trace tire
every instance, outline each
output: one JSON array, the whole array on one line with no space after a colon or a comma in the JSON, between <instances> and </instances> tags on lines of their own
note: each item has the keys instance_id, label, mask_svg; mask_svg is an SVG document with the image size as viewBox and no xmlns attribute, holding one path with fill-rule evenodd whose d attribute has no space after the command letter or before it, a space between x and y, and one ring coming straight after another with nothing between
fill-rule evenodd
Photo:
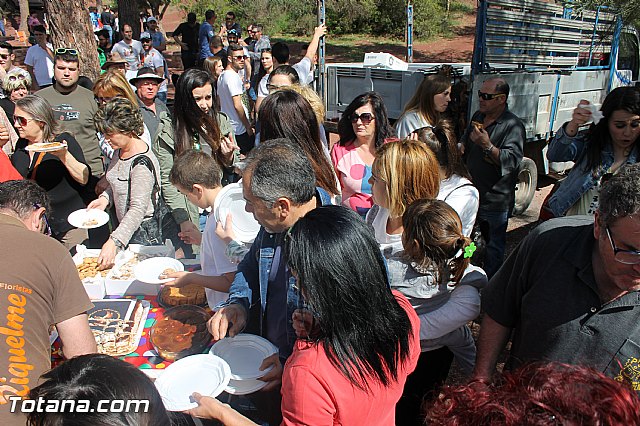
<instances>
[{"instance_id":1,"label":"tire","mask_svg":"<svg viewBox=\"0 0 640 426\"><path fill-rule=\"evenodd\" d=\"M516 185L515 198L515 202L512 214L515 216L522 214L526 211L533 199L537 186L537 168L533 160L524 157L519 168L518 179Z\"/></svg>"}]
</instances>

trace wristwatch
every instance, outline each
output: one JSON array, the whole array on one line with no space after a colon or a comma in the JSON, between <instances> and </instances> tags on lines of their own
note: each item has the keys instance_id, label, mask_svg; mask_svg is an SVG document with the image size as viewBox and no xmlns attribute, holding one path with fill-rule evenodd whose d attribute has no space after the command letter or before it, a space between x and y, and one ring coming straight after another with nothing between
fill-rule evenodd
<instances>
[{"instance_id":1,"label":"wristwatch","mask_svg":"<svg viewBox=\"0 0 640 426\"><path fill-rule=\"evenodd\" d=\"M123 250L125 249L125 245L120 241L117 239L113 237L110 237L114 243L117 249L122 251Z\"/></svg>"},{"instance_id":2,"label":"wristwatch","mask_svg":"<svg viewBox=\"0 0 640 426\"><path fill-rule=\"evenodd\" d=\"M488 148L483 149L483 152L485 156L490 156L491 153L494 147L495 146L491 144Z\"/></svg>"}]
</instances>

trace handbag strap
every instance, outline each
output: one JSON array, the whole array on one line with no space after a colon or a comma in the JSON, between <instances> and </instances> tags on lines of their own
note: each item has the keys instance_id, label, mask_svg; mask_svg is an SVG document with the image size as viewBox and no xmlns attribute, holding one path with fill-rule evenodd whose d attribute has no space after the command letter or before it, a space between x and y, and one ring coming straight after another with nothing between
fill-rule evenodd
<instances>
[{"instance_id":1,"label":"handbag strap","mask_svg":"<svg viewBox=\"0 0 640 426\"><path fill-rule=\"evenodd\" d=\"M156 198L154 195L159 193L160 188L158 186L158 182L156 173L155 168L150 158L145 155L138 155L132 162L129 171L128 188L127 193L126 210L128 210L130 206L131 184L131 174L134 167L138 165L144 165L152 172L154 181L154 187L151 199L154 210L154 212L157 206Z\"/></svg>"},{"instance_id":2,"label":"handbag strap","mask_svg":"<svg viewBox=\"0 0 640 426\"><path fill-rule=\"evenodd\" d=\"M475 186L471 183L465 183L456 187L447 194L443 200L443 201L447 202L446 201L452 194L452 193L461 188L469 186Z\"/></svg>"},{"instance_id":3,"label":"handbag strap","mask_svg":"<svg viewBox=\"0 0 640 426\"><path fill-rule=\"evenodd\" d=\"M39 152L37 153L38 157L34 166L32 170L29 174L29 179L35 181L35 178L36 172L45 155L47 155L43 152Z\"/></svg>"}]
</instances>

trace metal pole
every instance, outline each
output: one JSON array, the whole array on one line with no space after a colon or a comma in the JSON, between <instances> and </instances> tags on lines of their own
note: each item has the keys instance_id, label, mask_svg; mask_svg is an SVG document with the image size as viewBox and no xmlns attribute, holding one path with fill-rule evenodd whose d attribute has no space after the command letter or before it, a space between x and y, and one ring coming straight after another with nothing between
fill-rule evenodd
<instances>
[{"instance_id":1,"label":"metal pole","mask_svg":"<svg viewBox=\"0 0 640 426\"><path fill-rule=\"evenodd\" d=\"M407 57L407 63L413 63L413 7L412 0L407 0L406 12L407 22L406 29Z\"/></svg>"},{"instance_id":2,"label":"metal pole","mask_svg":"<svg viewBox=\"0 0 640 426\"><path fill-rule=\"evenodd\" d=\"M326 37L323 36L320 40L319 44L318 61L318 70L319 74L318 83L317 89L322 100L325 101L326 97L325 88L326 80L325 82L326 74L325 64L326 44ZM318 0L317 7L318 25L324 24L326 23L325 6L325 0Z\"/></svg>"}]
</instances>

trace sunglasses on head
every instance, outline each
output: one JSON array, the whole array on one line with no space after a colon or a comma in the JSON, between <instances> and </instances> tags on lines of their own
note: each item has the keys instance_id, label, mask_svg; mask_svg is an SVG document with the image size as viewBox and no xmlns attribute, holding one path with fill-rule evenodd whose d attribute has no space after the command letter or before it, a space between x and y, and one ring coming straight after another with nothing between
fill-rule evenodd
<instances>
[{"instance_id":1,"label":"sunglasses on head","mask_svg":"<svg viewBox=\"0 0 640 426\"><path fill-rule=\"evenodd\" d=\"M59 55L68 54L73 56L77 56L78 54L78 50L70 48L57 48L54 53L56 54L54 55Z\"/></svg>"},{"instance_id":2,"label":"sunglasses on head","mask_svg":"<svg viewBox=\"0 0 640 426\"><path fill-rule=\"evenodd\" d=\"M369 113L363 113L359 115L355 113L353 113L350 118L351 123L357 123L358 120L362 120L360 121L365 125L370 123L375 118L373 114Z\"/></svg>"},{"instance_id":3,"label":"sunglasses on head","mask_svg":"<svg viewBox=\"0 0 640 426\"><path fill-rule=\"evenodd\" d=\"M22 74L14 74L16 75L12 75L8 76L8 80L14 82L12 81L17 81L18 79L23 80L25 80L26 77Z\"/></svg>"},{"instance_id":4,"label":"sunglasses on head","mask_svg":"<svg viewBox=\"0 0 640 426\"><path fill-rule=\"evenodd\" d=\"M270 48L264 48L260 50L260 53L264 52L268 52L269 53L273 50Z\"/></svg>"},{"instance_id":5,"label":"sunglasses on head","mask_svg":"<svg viewBox=\"0 0 640 426\"><path fill-rule=\"evenodd\" d=\"M486 100L492 100L494 99L506 95L503 93L495 93L497 94L486 93L479 91L478 90L478 95L481 99Z\"/></svg>"}]
</instances>

